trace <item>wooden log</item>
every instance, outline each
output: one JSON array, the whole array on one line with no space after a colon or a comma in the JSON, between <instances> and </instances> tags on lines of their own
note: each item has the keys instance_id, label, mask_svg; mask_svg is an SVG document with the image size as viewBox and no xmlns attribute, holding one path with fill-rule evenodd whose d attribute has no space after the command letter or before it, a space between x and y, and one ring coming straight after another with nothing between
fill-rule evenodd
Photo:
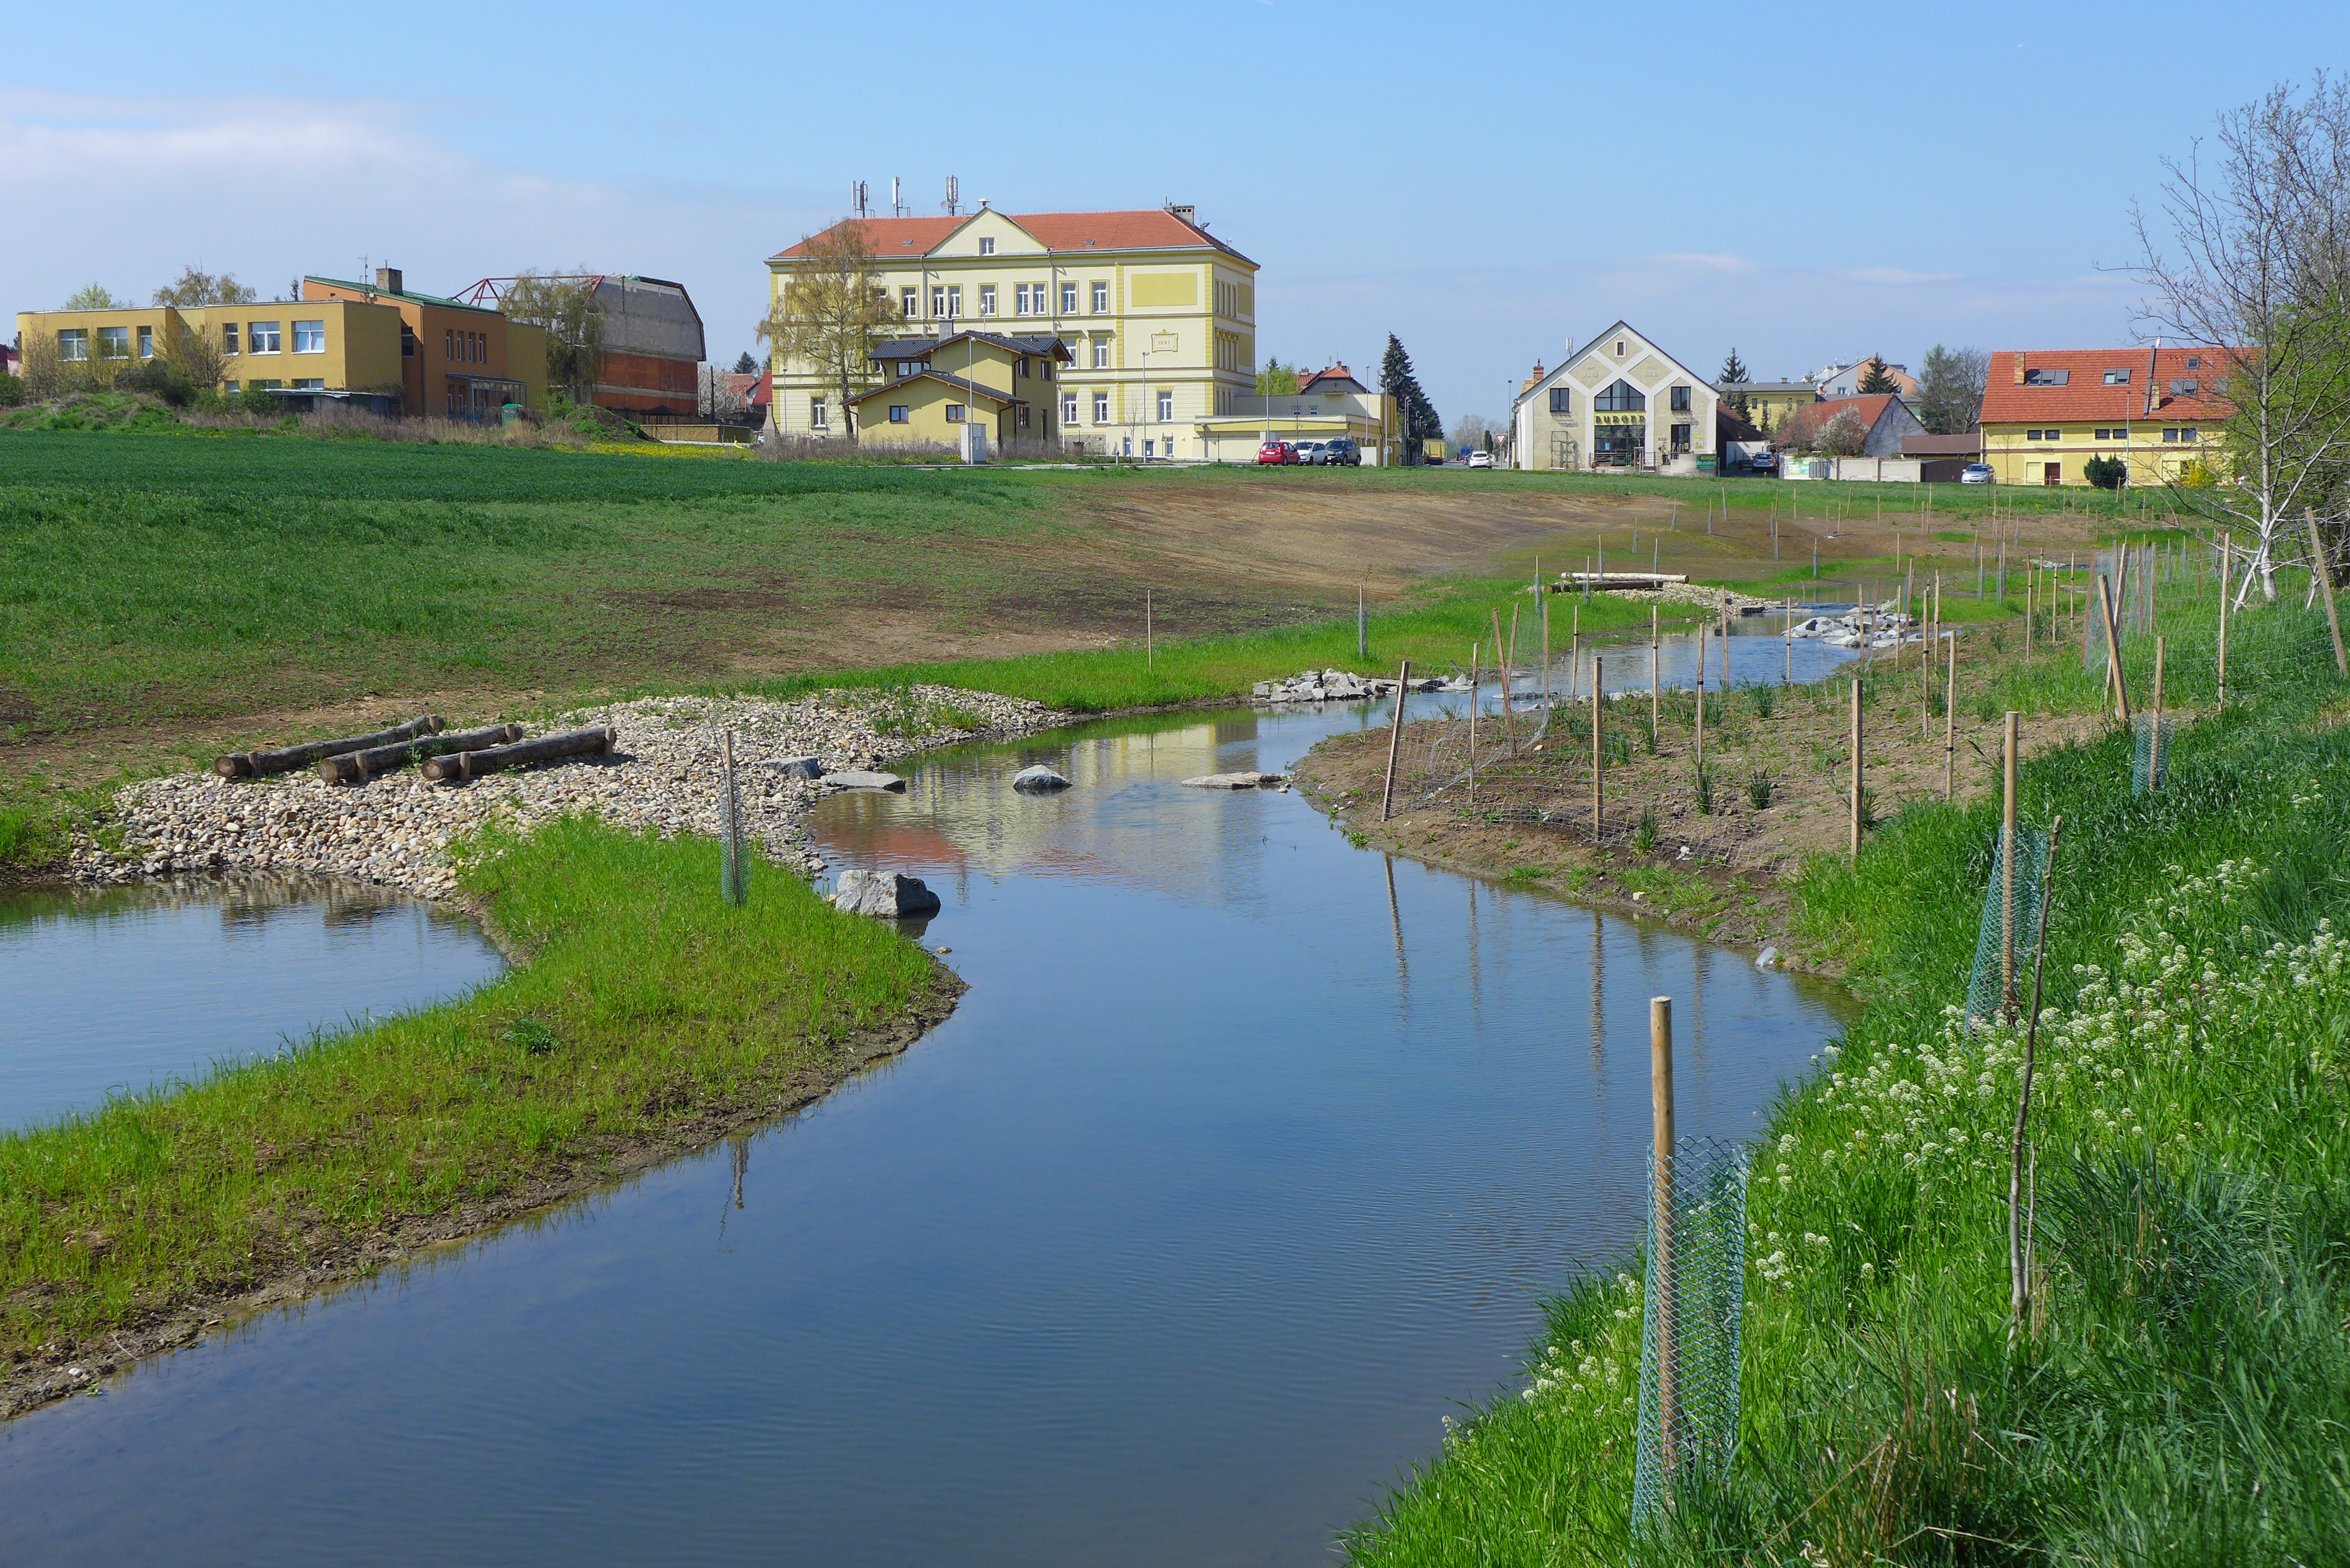
<instances>
[{"instance_id":1,"label":"wooden log","mask_svg":"<svg viewBox=\"0 0 2350 1568\"><path fill-rule=\"evenodd\" d=\"M457 752L484 749L523 740L524 731L520 724L506 723L465 731L448 732L323 759L317 764L318 776L331 784L360 784L428 757Z\"/></svg>"},{"instance_id":2,"label":"wooden log","mask_svg":"<svg viewBox=\"0 0 2350 1568\"><path fill-rule=\"evenodd\" d=\"M445 728L446 720L439 715L423 715L391 728L364 735L303 744L275 751L227 754L215 759L214 772L224 778L248 778L290 772L325 758L410 740L421 735L437 733Z\"/></svg>"},{"instance_id":3,"label":"wooden log","mask_svg":"<svg viewBox=\"0 0 2350 1568\"><path fill-rule=\"evenodd\" d=\"M617 730L598 726L485 749L462 752L433 758L424 763L424 777L436 783L466 780L530 763L574 756L607 754L617 742Z\"/></svg>"}]
</instances>

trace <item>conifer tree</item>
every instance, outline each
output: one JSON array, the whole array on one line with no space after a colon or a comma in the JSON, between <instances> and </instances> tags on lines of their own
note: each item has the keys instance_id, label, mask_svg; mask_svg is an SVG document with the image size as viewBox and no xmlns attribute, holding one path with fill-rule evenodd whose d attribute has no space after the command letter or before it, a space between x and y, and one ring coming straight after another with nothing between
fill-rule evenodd
<instances>
[{"instance_id":1,"label":"conifer tree","mask_svg":"<svg viewBox=\"0 0 2350 1568\"><path fill-rule=\"evenodd\" d=\"M1407 466L1419 463L1422 443L1429 439L1442 439L1443 424L1418 381L1408 352L1391 332L1382 360L1379 383L1381 391L1388 397L1399 421L1404 445L1402 458Z\"/></svg>"},{"instance_id":2,"label":"conifer tree","mask_svg":"<svg viewBox=\"0 0 2350 1568\"><path fill-rule=\"evenodd\" d=\"M1861 377L1857 384L1857 392L1862 395L1871 395L1898 392L1900 389L1886 368L1880 355L1873 355L1863 366Z\"/></svg>"},{"instance_id":3,"label":"conifer tree","mask_svg":"<svg viewBox=\"0 0 2350 1568\"><path fill-rule=\"evenodd\" d=\"M1717 390L1723 394L1723 400L1742 419L1749 416L1748 398L1742 390L1732 392L1731 389L1742 387L1751 380L1751 374L1733 346L1730 350L1719 373Z\"/></svg>"}]
</instances>

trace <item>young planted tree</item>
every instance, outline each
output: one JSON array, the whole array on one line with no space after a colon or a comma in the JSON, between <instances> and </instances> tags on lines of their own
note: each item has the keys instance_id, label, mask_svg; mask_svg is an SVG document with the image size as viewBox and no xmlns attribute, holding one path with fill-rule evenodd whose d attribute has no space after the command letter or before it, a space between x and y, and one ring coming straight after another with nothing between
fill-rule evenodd
<instances>
[{"instance_id":1,"label":"young planted tree","mask_svg":"<svg viewBox=\"0 0 2350 1568\"><path fill-rule=\"evenodd\" d=\"M1989 357L1986 351L1973 348L1948 348L1937 343L1926 355L1920 384L1920 421L1930 433L1944 435L1961 434L1976 429L1988 377Z\"/></svg>"},{"instance_id":2,"label":"young planted tree","mask_svg":"<svg viewBox=\"0 0 2350 1568\"><path fill-rule=\"evenodd\" d=\"M2286 83L2219 117L2214 156L2207 165L2199 139L2183 160L2168 159L2158 217L2132 208L2143 258L2130 269L2149 290L2139 318L2167 339L2199 346L2217 363L2218 393L2232 407L2224 439L2234 483L2196 488L2194 501L2232 522L2251 545L2251 573L2265 597L2275 598L2274 567L2296 539L2303 511L2330 502L2350 452L2350 80L2320 73L2305 93ZM2168 229L2167 246L2152 231Z\"/></svg>"},{"instance_id":3,"label":"young planted tree","mask_svg":"<svg viewBox=\"0 0 2350 1568\"><path fill-rule=\"evenodd\" d=\"M1733 345L1726 357L1718 376L1717 389L1722 396L1724 402L1742 419L1749 417L1748 397L1742 389L1752 379L1751 373Z\"/></svg>"},{"instance_id":4,"label":"young planted tree","mask_svg":"<svg viewBox=\"0 0 2350 1568\"><path fill-rule=\"evenodd\" d=\"M210 275L195 265L187 265L179 279L154 291L151 302L157 306L189 308L218 305L235 305L254 302L257 297L256 290L238 283L231 274Z\"/></svg>"},{"instance_id":5,"label":"young planted tree","mask_svg":"<svg viewBox=\"0 0 2350 1568\"><path fill-rule=\"evenodd\" d=\"M1299 389L1299 380L1296 366L1284 364L1276 358L1269 358L1256 374L1256 391L1261 396L1275 397L1295 395Z\"/></svg>"},{"instance_id":6,"label":"young planted tree","mask_svg":"<svg viewBox=\"0 0 2350 1568\"><path fill-rule=\"evenodd\" d=\"M852 400L873 378L870 358L887 325L896 318L863 223L845 220L802 242L800 257L758 331L787 366L808 367L839 395L843 429L853 440L858 434L849 412Z\"/></svg>"},{"instance_id":7,"label":"young planted tree","mask_svg":"<svg viewBox=\"0 0 2350 1568\"><path fill-rule=\"evenodd\" d=\"M1898 394L1900 389L1899 385L1888 371L1880 355L1873 355L1864 363L1856 389L1859 395Z\"/></svg>"},{"instance_id":8,"label":"young planted tree","mask_svg":"<svg viewBox=\"0 0 2350 1568\"><path fill-rule=\"evenodd\" d=\"M574 403L590 402L602 369L606 310L598 296L595 276L582 267L568 274L532 271L518 274L500 302L500 312L510 319L541 327L546 332L546 373L550 387L562 389Z\"/></svg>"},{"instance_id":9,"label":"young planted tree","mask_svg":"<svg viewBox=\"0 0 2350 1568\"><path fill-rule=\"evenodd\" d=\"M1856 414L1848 409L1839 412L1820 428L1811 444L1813 450L1826 455L1842 457L1862 455L1868 430Z\"/></svg>"},{"instance_id":10,"label":"young planted tree","mask_svg":"<svg viewBox=\"0 0 2350 1568\"><path fill-rule=\"evenodd\" d=\"M60 308L68 311L120 308L124 303L117 300L102 285L93 282L76 291L66 299Z\"/></svg>"}]
</instances>

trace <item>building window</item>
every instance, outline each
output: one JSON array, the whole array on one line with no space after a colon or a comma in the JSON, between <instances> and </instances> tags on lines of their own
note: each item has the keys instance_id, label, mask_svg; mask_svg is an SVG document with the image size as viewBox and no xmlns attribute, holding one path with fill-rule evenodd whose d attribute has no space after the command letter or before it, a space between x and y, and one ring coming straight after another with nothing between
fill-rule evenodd
<instances>
[{"instance_id":1,"label":"building window","mask_svg":"<svg viewBox=\"0 0 2350 1568\"><path fill-rule=\"evenodd\" d=\"M1018 378L1026 379L1031 375L1031 362L1024 355L1017 362L1016 374Z\"/></svg>"},{"instance_id":2,"label":"building window","mask_svg":"<svg viewBox=\"0 0 2350 1568\"><path fill-rule=\"evenodd\" d=\"M2200 369L2200 360L2199 356L2189 356L2185 361L2185 368L2190 370Z\"/></svg>"},{"instance_id":3,"label":"building window","mask_svg":"<svg viewBox=\"0 0 2350 1568\"><path fill-rule=\"evenodd\" d=\"M154 356L153 327L142 325L137 328L137 352L140 359L151 359Z\"/></svg>"},{"instance_id":4,"label":"building window","mask_svg":"<svg viewBox=\"0 0 2350 1568\"><path fill-rule=\"evenodd\" d=\"M1061 400L1061 419L1065 424L1076 424L1079 419L1077 393L1070 392L1063 394Z\"/></svg>"},{"instance_id":5,"label":"building window","mask_svg":"<svg viewBox=\"0 0 2350 1568\"><path fill-rule=\"evenodd\" d=\"M1097 314L1107 313L1109 307L1109 286L1107 282L1097 281L1091 285L1091 311Z\"/></svg>"},{"instance_id":6,"label":"building window","mask_svg":"<svg viewBox=\"0 0 2350 1568\"><path fill-rule=\"evenodd\" d=\"M980 255L993 255L995 251L995 239L992 236L982 236L978 243Z\"/></svg>"},{"instance_id":7,"label":"building window","mask_svg":"<svg viewBox=\"0 0 2350 1568\"><path fill-rule=\"evenodd\" d=\"M1571 389L1561 386L1549 389L1549 411L1555 415L1570 415L1572 411L1572 397Z\"/></svg>"},{"instance_id":8,"label":"building window","mask_svg":"<svg viewBox=\"0 0 2350 1568\"><path fill-rule=\"evenodd\" d=\"M919 290L912 286L906 286L900 289L900 301L901 316L910 320L919 315Z\"/></svg>"},{"instance_id":9,"label":"building window","mask_svg":"<svg viewBox=\"0 0 2350 1568\"><path fill-rule=\"evenodd\" d=\"M2037 387L2060 387L2069 385L2069 369L2026 369L2024 385Z\"/></svg>"},{"instance_id":10,"label":"building window","mask_svg":"<svg viewBox=\"0 0 2350 1568\"><path fill-rule=\"evenodd\" d=\"M1092 341L1093 358L1092 364L1094 369L1102 369L1110 368L1110 340L1107 337L1097 337Z\"/></svg>"},{"instance_id":11,"label":"building window","mask_svg":"<svg viewBox=\"0 0 2350 1568\"><path fill-rule=\"evenodd\" d=\"M227 380L223 383L222 389L224 395L234 396L240 391L240 383L233 380Z\"/></svg>"},{"instance_id":12,"label":"building window","mask_svg":"<svg viewBox=\"0 0 2350 1568\"><path fill-rule=\"evenodd\" d=\"M2103 384L2108 386L2130 385L2132 370L2126 369L2108 369L2103 372Z\"/></svg>"},{"instance_id":13,"label":"building window","mask_svg":"<svg viewBox=\"0 0 2350 1568\"><path fill-rule=\"evenodd\" d=\"M1157 395L1157 418L1159 422L1171 422L1174 417L1174 398L1171 390L1160 390Z\"/></svg>"},{"instance_id":14,"label":"building window","mask_svg":"<svg viewBox=\"0 0 2350 1568\"><path fill-rule=\"evenodd\" d=\"M828 411L827 400L821 396L810 399L810 428L820 431L828 429Z\"/></svg>"},{"instance_id":15,"label":"building window","mask_svg":"<svg viewBox=\"0 0 2350 1568\"><path fill-rule=\"evenodd\" d=\"M963 422L965 418L965 405L958 403L950 403L945 406L945 418L948 422Z\"/></svg>"},{"instance_id":16,"label":"building window","mask_svg":"<svg viewBox=\"0 0 2350 1568\"><path fill-rule=\"evenodd\" d=\"M306 390L321 391L325 389L325 380L321 378L311 378L307 379L296 379L290 382L291 389L296 390Z\"/></svg>"},{"instance_id":17,"label":"building window","mask_svg":"<svg viewBox=\"0 0 2350 1568\"><path fill-rule=\"evenodd\" d=\"M276 321L253 321L247 327L247 353L274 355L282 352L280 324Z\"/></svg>"},{"instance_id":18,"label":"building window","mask_svg":"<svg viewBox=\"0 0 2350 1568\"><path fill-rule=\"evenodd\" d=\"M1109 422L1109 398L1106 391L1096 391L1093 396L1093 422L1097 424L1106 424Z\"/></svg>"},{"instance_id":19,"label":"building window","mask_svg":"<svg viewBox=\"0 0 2350 1568\"><path fill-rule=\"evenodd\" d=\"M294 353L324 353L326 349L326 327L323 319L297 320L293 323Z\"/></svg>"},{"instance_id":20,"label":"building window","mask_svg":"<svg viewBox=\"0 0 2350 1568\"><path fill-rule=\"evenodd\" d=\"M1670 439L1672 450L1677 452L1684 452L1690 451L1692 444L1693 423L1675 423L1670 428ZM1676 391L1685 391L1687 389L1676 389Z\"/></svg>"},{"instance_id":21,"label":"building window","mask_svg":"<svg viewBox=\"0 0 2350 1568\"><path fill-rule=\"evenodd\" d=\"M1670 412L1691 412L1691 389L1684 385L1676 385L1670 389Z\"/></svg>"},{"instance_id":22,"label":"building window","mask_svg":"<svg viewBox=\"0 0 2350 1568\"><path fill-rule=\"evenodd\" d=\"M928 361L924 360L906 361L902 360L897 363L897 373L901 378L910 377L928 369Z\"/></svg>"},{"instance_id":23,"label":"building window","mask_svg":"<svg viewBox=\"0 0 2350 1568\"><path fill-rule=\"evenodd\" d=\"M1024 405L1019 408L1018 412L1017 423L1022 428L1028 428L1030 424L1031 411L1029 407Z\"/></svg>"},{"instance_id":24,"label":"building window","mask_svg":"<svg viewBox=\"0 0 2350 1568\"><path fill-rule=\"evenodd\" d=\"M400 351L402 359L413 359L417 355L416 339L413 330L403 321L400 329Z\"/></svg>"},{"instance_id":25,"label":"building window","mask_svg":"<svg viewBox=\"0 0 2350 1568\"><path fill-rule=\"evenodd\" d=\"M889 422L901 424L909 422L909 405L890 405L889 410Z\"/></svg>"},{"instance_id":26,"label":"building window","mask_svg":"<svg viewBox=\"0 0 2350 1568\"><path fill-rule=\"evenodd\" d=\"M2199 382L2195 379L2175 379L2168 383L2169 393L2174 396L2195 396L2199 394Z\"/></svg>"},{"instance_id":27,"label":"building window","mask_svg":"<svg viewBox=\"0 0 2350 1568\"><path fill-rule=\"evenodd\" d=\"M88 358L88 329L84 328L62 329L58 334L58 347L61 359L69 362L83 362Z\"/></svg>"},{"instance_id":28,"label":"building window","mask_svg":"<svg viewBox=\"0 0 2350 1568\"><path fill-rule=\"evenodd\" d=\"M224 355L234 356L240 354L239 326L234 321L223 324L223 351Z\"/></svg>"},{"instance_id":29,"label":"building window","mask_svg":"<svg viewBox=\"0 0 2350 1568\"><path fill-rule=\"evenodd\" d=\"M2198 427L2182 427L2180 431L2180 441L2185 442L2197 442L2199 439Z\"/></svg>"},{"instance_id":30,"label":"building window","mask_svg":"<svg viewBox=\"0 0 2350 1568\"><path fill-rule=\"evenodd\" d=\"M979 291L979 315L983 317L993 317L996 314L997 293L996 285L980 285Z\"/></svg>"},{"instance_id":31,"label":"building window","mask_svg":"<svg viewBox=\"0 0 2350 1568\"><path fill-rule=\"evenodd\" d=\"M2179 438L2179 431L2176 428L2166 428L2162 433L2162 440L2166 442L2177 442Z\"/></svg>"},{"instance_id":32,"label":"building window","mask_svg":"<svg viewBox=\"0 0 2350 1568\"><path fill-rule=\"evenodd\" d=\"M1073 315L1077 313L1078 286L1075 283L1064 283L1060 288L1061 314Z\"/></svg>"},{"instance_id":33,"label":"building window","mask_svg":"<svg viewBox=\"0 0 2350 1568\"><path fill-rule=\"evenodd\" d=\"M1638 411L1646 409L1645 394L1627 382L1619 379L1598 394L1595 400L1595 408L1601 411Z\"/></svg>"},{"instance_id":34,"label":"building window","mask_svg":"<svg viewBox=\"0 0 2350 1568\"><path fill-rule=\"evenodd\" d=\"M444 329L444 360L454 360L456 357L454 329Z\"/></svg>"},{"instance_id":35,"label":"building window","mask_svg":"<svg viewBox=\"0 0 2350 1568\"><path fill-rule=\"evenodd\" d=\"M1615 346L1615 356L1620 358L1626 355L1626 343L1622 340L1618 340Z\"/></svg>"},{"instance_id":36,"label":"building window","mask_svg":"<svg viewBox=\"0 0 2350 1568\"><path fill-rule=\"evenodd\" d=\"M128 327L103 327L98 329L98 357L104 359L129 358L130 352Z\"/></svg>"},{"instance_id":37,"label":"building window","mask_svg":"<svg viewBox=\"0 0 2350 1568\"><path fill-rule=\"evenodd\" d=\"M1027 316L1031 314L1031 289L1028 284L1017 284L1014 290L1015 316Z\"/></svg>"}]
</instances>

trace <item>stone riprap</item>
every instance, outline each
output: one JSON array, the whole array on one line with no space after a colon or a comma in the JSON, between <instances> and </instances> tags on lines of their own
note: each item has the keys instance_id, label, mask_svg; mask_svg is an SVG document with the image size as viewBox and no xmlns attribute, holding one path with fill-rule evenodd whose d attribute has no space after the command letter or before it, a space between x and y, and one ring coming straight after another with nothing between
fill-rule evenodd
<instances>
[{"instance_id":1,"label":"stone riprap","mask_svg":"<svg viewBox=\"0 0 2350 1568\"><path fill-rule=\"evenodd\" d=\"M1255 771L1241 771L1190 777L1180 781L1181 786L1206 789L1232 791L1263 788L1286 788L1289 775L1277 773Z\"/></svg>"},{"instance_id":2,"label":"stone riprap","mask_svg":"<svg viewBox=\"0 0 2350 1568\"><path fill-rule=\"evenodd\" d=\"M1279 703L1357 701L1393 694L1399 682L1393 678L1358 676L1340 670L1308 670L1279 681L1257 682L1253 694L1259 701ZM1440 679L1414 679L1409 688L1416 691L1431 691L1453 689L1453 684ZM1466 679L1457 681L1459 690L1467 690Z\"/></svg>"},{"instance_id":3,"label":"stone riprap","mask_svg":"<svg viewBox=\"0 0 2350 1568\"><path fill-rule=\"evenodd\" d=\"M427 783L412 769L357 786L334 786L307 773L233 781L208 772L146 780L123 787L114 800L115 849L78 835L71 874L87 882L117 882L195 871L299 873L351 877L441 898L455 890L451 840L497 820L525 829L557 815L588 811L622 828L716 835L723 732L734 731L737 786L746 828L774 861L811 876L824 868L804 829L807 809L834 788L799 766L763 766L754 759L814 760L820 770L866 772L929 746L1017 736L1068 722L1035 702L945 688L917 687L896 692L833 691L788 703L742 698L655 698L567 712L534 733L610 724L620 737L612 756L570 760L451 786Z\"/></svg>"}]
</instances>

